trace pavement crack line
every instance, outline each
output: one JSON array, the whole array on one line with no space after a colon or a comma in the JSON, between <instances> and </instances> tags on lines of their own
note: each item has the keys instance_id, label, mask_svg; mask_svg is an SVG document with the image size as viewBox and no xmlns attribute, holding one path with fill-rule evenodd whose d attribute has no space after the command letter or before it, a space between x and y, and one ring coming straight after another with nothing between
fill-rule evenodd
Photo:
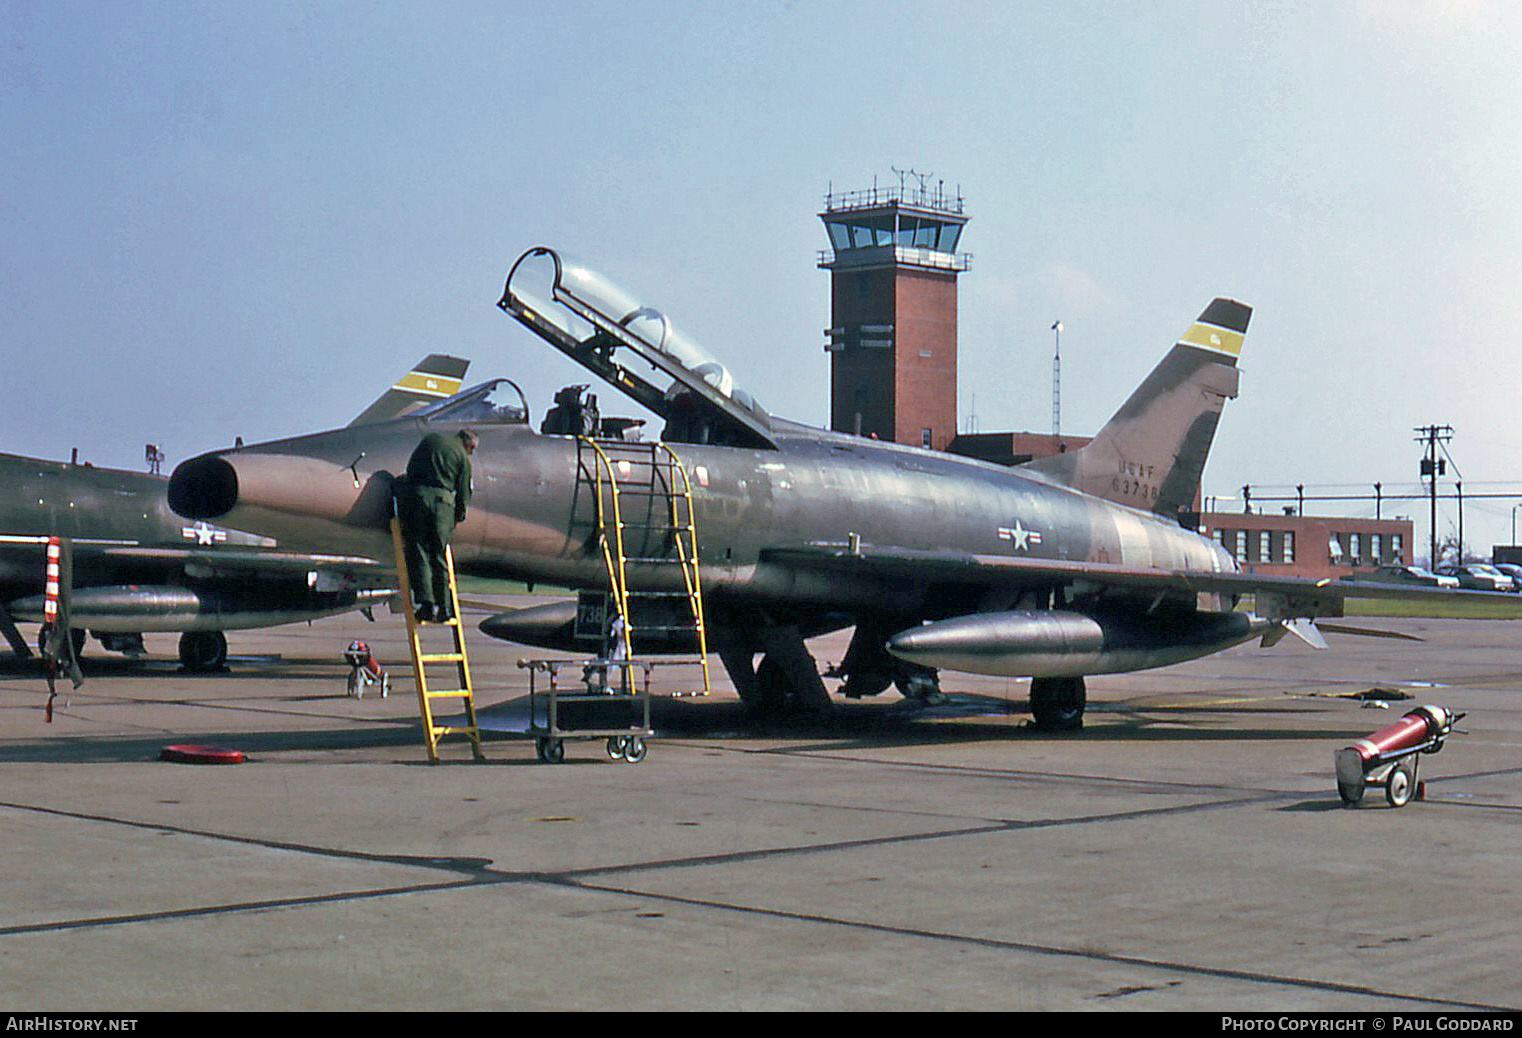
<instances>
[{"instance_id":1,"label":"pavement crack line","mask_svg":"<svg viewBox=\"0 0 1522 1038\"><path fill-rule=\"evenodd\" d=\"M480 881L475 879L456 880L330 893L325 894L198 906L157 911L13 925L0 927L0 937L60 932L146 923L264 912L288 908L301 908L388 898L410 894L444 891L480 885Z\"/></svg>"}]
</instances>

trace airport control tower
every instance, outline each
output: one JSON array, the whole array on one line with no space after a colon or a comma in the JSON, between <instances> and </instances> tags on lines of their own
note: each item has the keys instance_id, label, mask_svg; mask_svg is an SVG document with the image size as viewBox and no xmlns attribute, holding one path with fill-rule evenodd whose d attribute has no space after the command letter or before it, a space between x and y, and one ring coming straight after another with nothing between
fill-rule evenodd
<instances>
[{"instance_id":1,"label":"airport control tower","mask_svg":"<svg viewBox=\"0 0 1522 1038\"><path fill-rule=\"evenodd\" d=\"M955 250L967 219L960 194L948 194L925 174L898 173L898 185L827 195L821 217L833 248L820 253L819 266L832 272L832 316L825 350L831 353L831 429L942 450L956 433L957 274L969 268L970 256Z\"/></svg>"}]
</instances>

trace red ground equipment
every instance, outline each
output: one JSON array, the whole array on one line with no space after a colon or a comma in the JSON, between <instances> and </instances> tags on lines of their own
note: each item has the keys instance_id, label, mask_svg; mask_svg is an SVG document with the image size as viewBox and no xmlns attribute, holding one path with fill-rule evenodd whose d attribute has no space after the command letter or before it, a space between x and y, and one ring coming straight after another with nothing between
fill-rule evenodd
<instances>
[{"instance_id":1,"label":"red ground equipment","mask_svg":"<svg viewBox=\"0 0 1522 1038\"><path fill-rule=\"evenodd\" d=\"M1436 753L1442 748L1445 738L1454 731L1454 724L1465 716L1434 705L1424 705L1411 710L1396 723L1373 733L1336 753L1335 761L1338 791L1343 801L1349 805L1359 803L1367 785L1384 786L1388 803L1395 808L1403 806L1415 796L1421 799L1424 789L1417 776L1419 754Z\"/></svg>"},{"instance_id":2,"label":"red ground equipment","mask_svg":"<svg viewBox=\"0 0 1522 1038\"><path fill-rule=\"evenodd\" d=\"M351 667L347 689L349 696L362 699L365 687L379 683L383 699L389 695L389 678L371 652L366 642L355 640L350 643L344 654L344 659Z\"/></svg>"}]
</instances>

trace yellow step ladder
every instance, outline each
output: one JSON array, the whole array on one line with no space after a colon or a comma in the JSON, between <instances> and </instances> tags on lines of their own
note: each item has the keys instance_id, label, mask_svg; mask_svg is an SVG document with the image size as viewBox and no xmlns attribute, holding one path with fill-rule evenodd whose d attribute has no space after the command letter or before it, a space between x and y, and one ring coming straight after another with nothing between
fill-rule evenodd
<instances>
[{"instance_id":1,"label":"yellow step ladder","mask_svg":"<svg viewBox=\"0 0 1522 1038\"><path fill-rule=\"evenodd\" d=\"M691 630L696 642L696 656L702 671L702 689L687 694L708 696L711 687L698 556L698 543L692 489L686 469L677 454L664 443L602 443L587 437L580 437L581 446L591 448L592 455L589 474L598 513L598 541L606 566L613 606L622 623L622 641L629 661L638 656L638 634L631 610L631 599L656 597L659 593L632 591L628 583L629 562L679 566L683 590L667 594L684 600L690 621L682 622L680 630ZM635 526L625 518L625 497L643 498L648 514L657 499L665 498L666 533L671 543L661 556L630 557L626 534Z\"/></svg>"},{"instance_id":2,"label":"yellow step ladder","mask_svg":"<svg viewBox=\"0 0 1522 1038\"><path fill-rule=\"evenodd\" d=\"M449 587L451 619L443 622L423 624L416 620L399 519L393 516L390 521L400 592L406 619L413 671L426 747L430 763L439 763L438 742L445 737L463 734L470 738L475 761L484 761L474 705L470 672L464 637L452 552L447 546L445 556ZM453 648L447 652L423 652L421 633L423 626L446 628L451 631ZM463 702L466 725L448 725L435 723L433 704L442 700L459 700ZM444 689L429 688L426 669L430 666L452 665L454 669L455 687Z\"/></svg>"}]
</instances>

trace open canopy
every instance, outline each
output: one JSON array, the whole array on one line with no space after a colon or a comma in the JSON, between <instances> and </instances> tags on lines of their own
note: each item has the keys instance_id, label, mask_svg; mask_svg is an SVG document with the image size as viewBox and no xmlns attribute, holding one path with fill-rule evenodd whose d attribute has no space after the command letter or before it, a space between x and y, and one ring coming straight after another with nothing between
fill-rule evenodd
<instances>
[{"instance_id":1,"label":"open canopy","mask_svg":"<svg viewBox=\"0 0 1522 1038\"><path fill-rule=\"evenodd\" d=\"M547 247L535 247L521 256L510 271L499 306L541 337L605 381L667 421L663 439L674 442L699 442L758 447L775 447L768 413L737 384L727 368L697 343L685 335L663 314L593 269Z\"/></svg>"}]
</instances>

